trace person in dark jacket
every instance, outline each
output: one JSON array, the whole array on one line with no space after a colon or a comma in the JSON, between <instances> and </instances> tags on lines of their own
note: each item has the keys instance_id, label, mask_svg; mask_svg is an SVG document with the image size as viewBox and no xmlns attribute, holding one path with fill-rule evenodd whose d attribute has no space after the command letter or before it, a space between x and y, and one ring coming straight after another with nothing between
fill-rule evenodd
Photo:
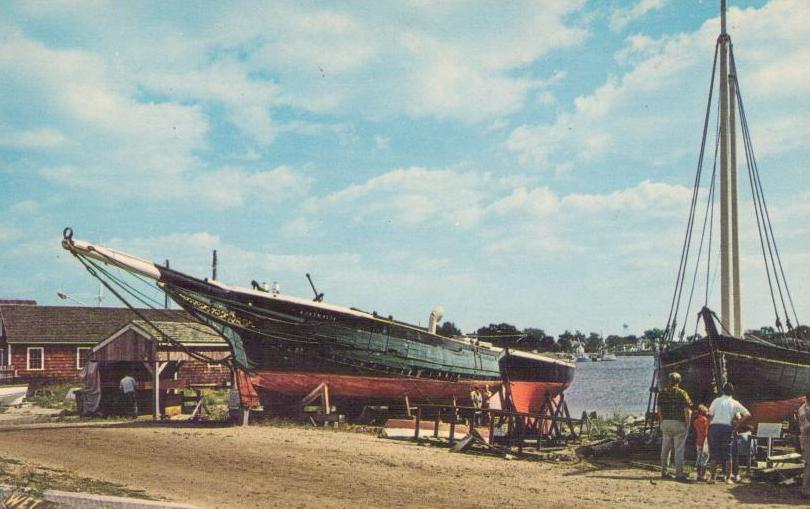
<instances>
[{"instance_id":1,"label":"person in dark jacket","mask_svg":"<svg viewBox=\"0 0 810 509\"><path fill-rule=\"evenodd\" d=\"M676 479L683 481L687 480L684 470L684 452L687 433L691 419L691 410L692 402L686 391L679 387L681 380L680 374L673 372L668 375L668 386L660 391L657 399L660 428L662 433L661 464L661 476L665 479L671 477L668 471L671 452L674 457Z\"/></svg>"}]
</instances>

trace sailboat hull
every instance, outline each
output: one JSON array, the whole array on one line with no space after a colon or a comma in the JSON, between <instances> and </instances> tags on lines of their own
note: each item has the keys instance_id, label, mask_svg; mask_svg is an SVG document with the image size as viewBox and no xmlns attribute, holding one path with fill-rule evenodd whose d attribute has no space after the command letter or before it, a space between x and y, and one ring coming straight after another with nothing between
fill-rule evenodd
<instances>
[{"instance_id":1,"label":"sailboat hull","mask_svg":"<svg viewBox=\"0 0 810 509\"><path fill-rule=\"evenodd\" d=\"M152 279L181 307L219 333L231 347L231 360L244 405L253 405L261 396L260 392L291 397L305 396L323 384L327 385L331 396L356 400L403 399L406 395L410 400L468 401L472 388L495 390L504 383L514 384L519 410L535 408L538 398L554 397L573 381L574 364L547 356L522 352L510 352L470 338L446 338L428 329L357 309L324 303L322 294L311 300L261 290L255 281L253 290L225 285L217 281L202 280L121 252L73 239L72 229L66 228L62 246L81 259L94 259Z\"/></svg>"},{"instance_id":2,"label":"sailboat hull","mask_svg":"<svg viewBox=\"0 0 810 509\"><path fill-rule=\"evenodd\" d=\"M718 336L713 339L714 355L708 338L679 346L672 346L659 354L662 384L670 372L677 372L683 377L682 386L690 395L695 403L709 404L717 393L715 379L727 380L735 386L736 396L751 412L755 422L780 422L790 418L804 400L803 395L810 386L810 352L787 348L772 344L726 336ZM714 368L712 359L717 359Z\"/></svg>"},{"instance_id":3,"label":"sailboat hull","mask_svg":"<svg viewBox=\"0 0 810 509\"><path fill-rule=\"evenodd\" d=\"M327 384L331 398L372 402L402 402L406 396L411 403L470 403L470 391L488 386L494 393L508 381L515 409L526 412L538 410L547 397L554 398L573 381L574 365L561 360L522 352L511 352L481 344L442 337L415 326L351 309L344 311L309 302L292 302L269 295L218 291L166 271L162 276L164 288L174 300L195 316L222 332L233 348L237 364L247 371L264 407L273 407L273 400L305 396L322 384Z\"/></svg>"}]
</instances>

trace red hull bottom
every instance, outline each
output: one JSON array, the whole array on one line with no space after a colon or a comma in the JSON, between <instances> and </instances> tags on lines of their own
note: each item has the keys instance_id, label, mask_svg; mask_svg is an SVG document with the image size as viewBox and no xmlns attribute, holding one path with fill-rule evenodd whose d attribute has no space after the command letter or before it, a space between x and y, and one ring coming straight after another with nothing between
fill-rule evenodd
<instances>
[{"instance_id":1,"label":"red hull bottom","mask_svg":"<svg viewBox=\"0 0 810 509\"><path fill-rule=\"evenodd\" d=\"M780 422L790 419L805 400L804 396L787 400L763 402L752 403L747 406L752 415L752 419L754 423L765 422L769 422L773 423Z\"/></svg>"},{"instance_id":2,"label":"red hull bottom","mask_svg":"<svg viewBox=\"0 0 810 509\"><path fill-rule=\"evenodd\" d=\"M329 386L330 397L354 399L381 400L402 400L407 396L411 402L425 401L438 402L450 402L454 400L460 404L471 404L470 392L476 388L481 390L488 386L493 393L499 393L501 383L488 380L445 381L425 379L343 375L338 374L260 371L250 375L250 381L259 390L275 392L286 396L303 397L323 383ZM512 398L517 410L523 412L539 412L541 407L547 396L554 399L569 385L561 382L510 382Z\"/></svg>"},{"instance_id":3,"label":"red hull bottom","mask_svg":"<svg viewBox=\"0 0 810 509\"><path fill-rule=\"evenodd\" d=\"M522 412L539 413L541 408L547 397L553 399L557 397L569 384L558 382L518 382L510 382L510 388L512 399L517 411Z\"/></svg>"},{"instance_id":4,"label":"red hull bottom","mask_svg":"<svg viewBox=\"0 0 810 509\"><path fill-rule=\"evenodd\" d=\"M330 396L339 398L381 400L401 400L407 396L412 401L426 400L435 401L451 401L455 398L459 402L470 402L470 391L476 388L482 389L488 385L493 392L498 392L501 383L488 380L445 381L425 379L343 375L319 373L281 372L260 371L250 375L251 381L255 387L289 396L297 396L304 397L322 383L328 384Z\"/></svg>"}]
</instances>

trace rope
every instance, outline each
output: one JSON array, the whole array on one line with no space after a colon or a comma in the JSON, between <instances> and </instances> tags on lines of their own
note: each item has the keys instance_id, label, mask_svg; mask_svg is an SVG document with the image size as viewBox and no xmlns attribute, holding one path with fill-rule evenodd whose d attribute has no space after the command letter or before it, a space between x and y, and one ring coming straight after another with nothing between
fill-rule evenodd
<instances>
[{"instance_id":1,"label":"rope","mask_svg":"<svg viewBox=\"0 0 810 509\"><path fill-rule=\"evenodd\" d=\"M708 97L697 169L694 184L688 222L684 238L680 261L668 319L665 331L664 343L672 341L675 332L681 297L690 248L696 208L697 196L698 196L703 164L714 86L714 78L716 74L718 53L721 41L717 41L715 49Z\"/></svg>"},{"instance_id":2,"label":"rope","mask_svg":"<svg viewBox=\"0 0 810 509\"><path fill-rule=\"evenodd\" d=\"M764 211L764 197L758 176L758 172L746 116L740 90L739 81L735 87L741 125L742 129L747 169L753 199L761 250L765 264L766 274L775 315L777 328L781 331L782 327L773 286L775 281L779 296L784 306L784 299L779 279L776 270L776 266L770 237L768 233ZM731 71L736 75L736 68L733 57L733 51L730 51ZM774 273L772 279L771 274L772 268Z\"/></svg>"},{"instance_id":3,"label":"rope","mask_svg":"<svg viewBox=\"0 0 810 509\"><path fill-rule=\"evenodd\" d=\"M719 135L717 135L715 143L714 161L710 183L710 188L708 200L704 216L703 227L701 233L699 247L689 296L686 307L687 312L691 308L694 292L697 285L697 279L700 267L700 260L702 256L705 236L706 236L707 224L710 219L710 210L713 211L715 183L719 142ZM684 320L683 327L680 334L681 341L685 335L686 320ZM708 257L707 268L711 260L709 247L708 252ZM717 131L719 134L719 117ZM708 279L706 286L708 293ZM711 246L711 241L708 245Z\"/></svg>"},{"instance_id":4,"label":"rope","mask_svg":"<svg viewBox=\"0 0 810 509\"><path fill-rule=\"evenodd\" d=\"M103 285L137 316L151 327L161 338L178 347L191 357L197 360L211 364L219 364L228 365L227 359L214 359L193 351L180 342L170 337L163 331L159 328L139 310L131 305L110 283L100 276L96 270L97 265L86 257L71 250L71 253L76 257L89 273L99 281Z\"/></svg>"},{"instance_id":5,"label":"rope","mask_svg":"<svg viewBox=\"0 0 810 509\"><path fill-rule=\"evenodd\" d=\"M753 150L753 145L751 139L739 84L737 80L737 98L739 106L741 119L745 136L747 138L751 153L751 159L756 185L758 189L763 212L763 223L766 227L766 235L768 235L773 247L771 254L774 274L777 278L777 284L780 280L779 277L781 274L781 281L784 285L786 294L797 326L799 322L791 292L790 292L787 279L785 275L780 253L777 245L772 222L770 218L769 210L765 199L758 166ZM779 285L779 291L784 313L786 317L788 328L792 329L789 316L781 290L781 285ZM736 66L732 50L730 53L731 65L733 71L736 76ZM777 275L777 266L780 272Z\"/></svg>"}]
</instances>

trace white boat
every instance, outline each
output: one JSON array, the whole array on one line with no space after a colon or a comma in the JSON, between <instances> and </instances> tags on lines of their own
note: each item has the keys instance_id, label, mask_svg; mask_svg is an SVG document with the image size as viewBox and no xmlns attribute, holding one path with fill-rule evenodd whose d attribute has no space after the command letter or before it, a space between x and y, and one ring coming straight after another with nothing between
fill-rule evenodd
<instances>
[{"instance_id":1,"label":"white boat","mask_svg":"<svg viewBox=\"0 0 810 509\"><path fill-rule=\"evenodd\" d=\"M28 383L20 384L0 385L0 406L13 406L22 404L28 390Z\"/></svg>"},{"instance_id":2,"label":"white boat","mask_svg":"<svg viewBox=\"0 0 810 509\"><path fill-rule=\"evenodd\" d=\"M576 347L575 352L576 362L582 362L589 361L592 359L586 353L582 344L578 343Z\"/></svg>"},{"instance_id":3,"label":"white boat","mask_svg":"<svg viewBox=\"0 0 810 509\"><path fill-rule=\"evenodd\" d=\"M605 361L616 361L617 359L616 355L613 353L605 351L603 351L600 356L600 360Z\"/></svg>"}]
</instances>

